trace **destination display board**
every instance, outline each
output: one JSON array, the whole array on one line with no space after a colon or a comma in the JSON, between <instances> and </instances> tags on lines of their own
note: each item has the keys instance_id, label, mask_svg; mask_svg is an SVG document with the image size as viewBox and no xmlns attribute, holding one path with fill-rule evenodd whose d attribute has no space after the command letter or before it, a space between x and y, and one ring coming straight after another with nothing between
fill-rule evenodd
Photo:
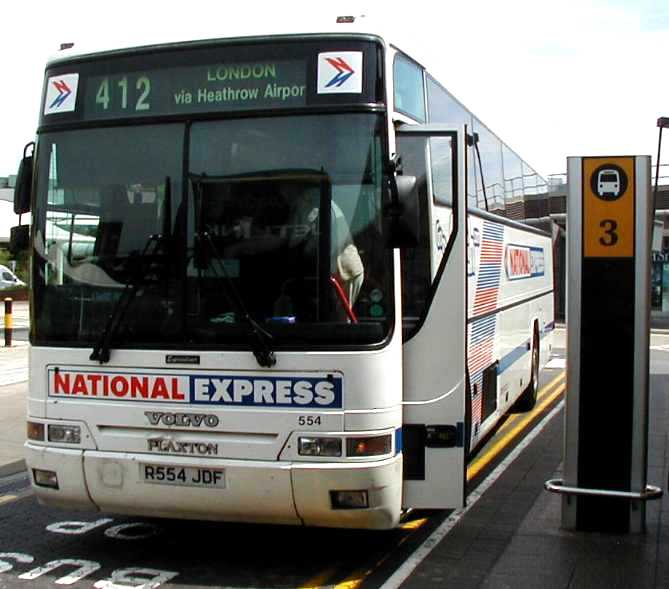
<instances>
[{"instance_id":1,"label":"destination display board","mask_svg":"<svg viewBox=\"0 0 669 589\"><path fill-rule=\"evenodd\" d=\"M62 64L47 70L43 100L41 126L78 120L82 122L134 118L191 115L249 110L269 110L313 106L380 102L377 66L378 47L375 43L360 41L281 43L256 44L246 47L237 45L167 51L134 55L104 55Z\"/></svg>"},{"instance_id":2,"label":"destination display board","mask_svg":"<svg viewBox=\"0 0 669 589\"><path fill-rule=\"evenodd\" d=\"M258 108L297 107L306 105L306 65L304 60L201 65L130 73L122 72L114 75L93 76L88 79L84 99L84 118L89 119L172 114Z\"/></svg>"}]
</instances>

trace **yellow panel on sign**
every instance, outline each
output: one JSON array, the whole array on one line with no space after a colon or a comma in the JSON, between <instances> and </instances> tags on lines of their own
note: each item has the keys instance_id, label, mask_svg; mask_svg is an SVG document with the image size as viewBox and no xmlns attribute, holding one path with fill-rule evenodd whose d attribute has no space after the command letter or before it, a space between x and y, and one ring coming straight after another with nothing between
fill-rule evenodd
<instances>
[{"instance_id":1,"label":"yellow panel on sign","mask_svg":"<svg viewBox=\"0 0 669 589\"><path fill-rule=\"evenodd\" d=\"M622 258L634 256L635 200L634 157L603 157L601 158L583 158L582 163L583 223L583 257L613 257Z\"/></svg>"}]
</instances>

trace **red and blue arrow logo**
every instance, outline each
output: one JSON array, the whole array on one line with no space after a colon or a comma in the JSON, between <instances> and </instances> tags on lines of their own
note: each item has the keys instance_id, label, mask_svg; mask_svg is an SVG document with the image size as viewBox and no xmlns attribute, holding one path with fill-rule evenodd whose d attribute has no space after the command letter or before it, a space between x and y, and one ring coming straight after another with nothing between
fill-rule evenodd
<instances>
[{"instance_id":1,"label":"red and blue arrow logo","mask_svg":"<svg viewBox=\"0 0 669 589\"><path fill-rule=\"evenodd\" d=\"M57 108L61 106L67 99L71 95L72 91L68 85L62 80L56 80L51 82L58 92L58 95L48 108L50 109Z\"/></svg>"},{"instance_id":2,"label":"red and blue arrow logo","mask_svg":"<svg viewBox=\"0 0 669 589\"><path fill-rule=\"evenodd\" d=\"M336 87L340 87L355 73L351 66L341 57L336 59L332 58L326 58L327 62L337 70L337 74L326 84L325 88Z\"/></svg>"}]
</instances>

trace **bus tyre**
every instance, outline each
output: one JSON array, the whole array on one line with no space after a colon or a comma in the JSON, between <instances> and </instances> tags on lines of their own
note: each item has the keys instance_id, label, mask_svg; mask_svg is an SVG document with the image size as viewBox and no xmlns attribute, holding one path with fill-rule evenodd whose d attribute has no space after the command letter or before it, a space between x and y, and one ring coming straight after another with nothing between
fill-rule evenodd
<instances>
[{"instance_id":1,"label":"bus tyre","mask_svg":"<svg viewBox=\"0 0 669 589\"><path fill-rule=\"evenodd\" d=\"M539 375L539 359L540 351L538 331L535 324L533 337L531 363L531 369L530 382L519 398L514 408L517 412L526 412L532 410L536 404L537 398Z\"/></svg>"}]
</instances>

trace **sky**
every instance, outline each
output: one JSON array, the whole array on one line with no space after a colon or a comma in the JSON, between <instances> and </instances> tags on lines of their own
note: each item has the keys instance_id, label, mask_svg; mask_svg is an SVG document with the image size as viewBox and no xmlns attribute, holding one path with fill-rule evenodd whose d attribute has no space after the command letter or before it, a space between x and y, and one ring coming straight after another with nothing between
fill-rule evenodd
<instances>
[{"instance_id":1,"label":"sky","mask_svg":"<svg viewBox=\"0 0 669 589\"><path fill-rule=\"evenodd\" d=\"M0 176L15 174L25 144L35 137L45 62L65 42L74 42L77 47L142 45L148 42L234 36L260 31L264 33L308 30L313 22L328 22L338 14L361 16L388 33L391 41L420 62L483 122L544 177L566 171L566 156L614 155L656 155L658 138L657 118L669 114L669 0L513 0L437 1L415 0L409 3L392 0L343 1L336 4L297 0L248 0L239 4L228 1L157 2L150 0L117 0L108 5L80 0L21 2L14 0L3 6L3 28L0 39L4 83L0 99ZM669 136L660 161L669 163Z\"/></svg>"}]
</instances>

